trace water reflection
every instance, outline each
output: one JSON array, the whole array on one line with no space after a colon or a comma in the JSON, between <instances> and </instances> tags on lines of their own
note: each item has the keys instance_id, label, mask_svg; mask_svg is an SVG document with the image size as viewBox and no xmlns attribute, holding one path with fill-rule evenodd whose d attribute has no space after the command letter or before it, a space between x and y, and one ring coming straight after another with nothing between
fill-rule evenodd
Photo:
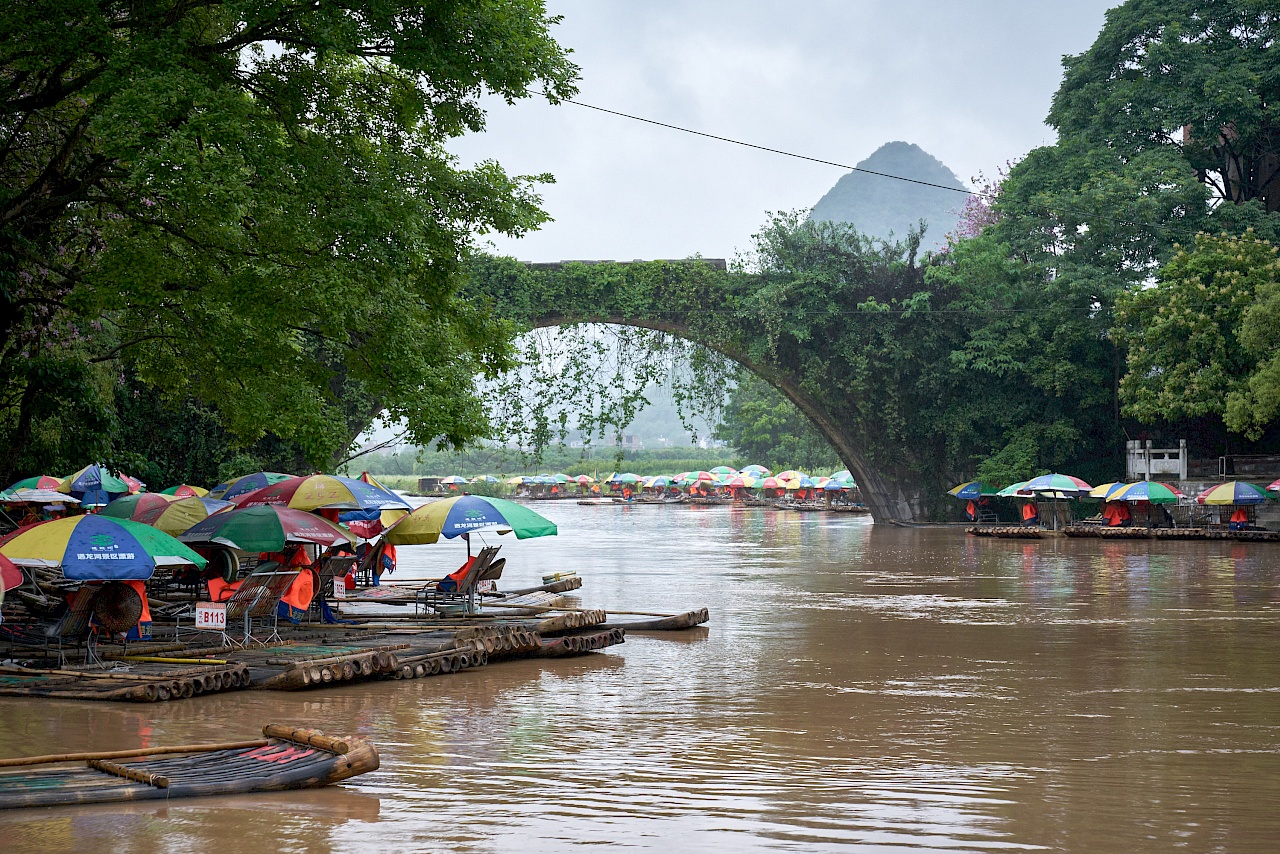
<instances>
[{"instance_id":1,"label":"water reflection","mask_svg":"<svg viewBox=\"0 0 1280 854\"><path fill-rule=\"evenodd\" d=\"M546 572L573 569L585 577L584 603L623 610L712 609L712 625L680 639L636 635L606 653L575 659L503 664L445 678L345 687L325 693L223 695L149 707L0 700L0 754L245 737L265 721L297 721L373 737L383 753L383 769L341 789L261 798L0 815L0 833L46 850L225 849L552 851L574 844L608 843L677 851L917 847L944 850L1171 848L1265 850L1280 833L1276 703L1280 701L1275 546L1210 543L978 540L954 531L873 527L863 518L722 508L581 507L568 502L544 508L561 525L561 537L503 543L508 586L526 586ZM401 549L402 577L436 575L462 561L457 543Z\"/></svg>"}]
</instances>

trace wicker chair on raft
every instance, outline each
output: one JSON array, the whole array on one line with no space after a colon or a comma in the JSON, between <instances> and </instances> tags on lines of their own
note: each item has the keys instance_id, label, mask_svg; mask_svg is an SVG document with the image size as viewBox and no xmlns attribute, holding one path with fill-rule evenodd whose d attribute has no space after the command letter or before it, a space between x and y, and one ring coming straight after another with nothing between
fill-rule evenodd
<instances>
[{"instance_id":1,"label":"wicker chair on raft","mask_svg":"<svg viewBox=\"0 0 1280 854\"><path fill-rule=\"evenodd\" d=\"M226 605L225 629L207 629L193 625L194 631L216 631L221 635L222 646L245 647L255 642L268 643L281 640L278 631L278 609L282 598L299 574L297 570L282 570L276 562L266 562L258 566L253 573L243 579L230 597L224 600ZM261 621L263 637L254 637L254 620ZM236 626L241 629L239 640L231 633Z\"/></svg>"},{"instance_id":2,"label":"wicker chair on raft","mask_svg":"<svg viewBox=\"0 0 1280 854\"><path fill-rule=\"evenodd\" d=\"M419 591L415 598L415 614L419 613L419 606L425 614L429 608L439 614L456 613L473 614L477 612L476 602L480 582L487 579L491 580L497 577L493 574L495 558L501 546L486 546L468 562L460 579L456 572L446 578L425 587ZM496 571L501 574L501 565ZM500 562L505 565L505 559Z\"/></svg>"}]
</instances>

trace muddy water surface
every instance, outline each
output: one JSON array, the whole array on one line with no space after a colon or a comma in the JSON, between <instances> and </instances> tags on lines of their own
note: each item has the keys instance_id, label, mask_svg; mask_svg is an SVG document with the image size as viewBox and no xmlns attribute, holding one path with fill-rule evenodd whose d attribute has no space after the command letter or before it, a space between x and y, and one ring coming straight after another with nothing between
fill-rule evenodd
<instances>
[{"instance_id":1,"label":"muddy water surface","mask_svg":"<svg viewBox=\"0 0 1280 854\"><path fill-rule=\"evenodd\" d=\"M583 603L623 610L668 611L707 605L714 616L709 628L679 635L631 636L625 645L577 659L497 664L452 676L298 693L249 692L147 706L0 699L0 756L252 737L263 722L294 722L369 736L381 750L383 769L340 787L314 792L0 814L3 851L153 852L324 851L554 851L603 842L647 851L880 850L1271 851L1280 847L1280 546L1262 544L979 541L954 530L901 530L850 517L721 508L584 507L566 502L536 505L562 527L559 538L503 542L509 587L534 584L544 572L572 568L584 576ZM403 576L435 574L461 562L460 543L402 549Z\"/></svg>"}]
</instances>

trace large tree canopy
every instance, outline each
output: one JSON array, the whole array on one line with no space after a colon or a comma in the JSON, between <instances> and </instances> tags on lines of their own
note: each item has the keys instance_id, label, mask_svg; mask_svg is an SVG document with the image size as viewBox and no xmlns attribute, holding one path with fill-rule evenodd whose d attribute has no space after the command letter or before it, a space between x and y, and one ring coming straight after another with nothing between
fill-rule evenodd
<instances>
[{"instance_id":1,"label":"large tree canopy","mask_svg":"<svg viewBox=\"0 0 1280 854\"><path fill-rule=\"evenodd\" d=\"M413 440L459 443L485 433L485 418L472 389L473 376L509 365L509 330L455 294L456 272L475 234L493 230L515 235L544 221L531 178L511 178L494 162L462 170L442 146L450 137L484 128L478 96L492 92L511 102L537 87L554 100L571 93L576 69L552 38L542 0L368 0L355 4L320 0L21 0L0 10L0 387L0 473L63 465L102 448L104 409L123 364L172 403L195 398L215 408L222 423L244 442L271 432L297 443L313 465L326 462L351 439L353 426L381 410L405 421Z\"/></svg>"}]
</instances>

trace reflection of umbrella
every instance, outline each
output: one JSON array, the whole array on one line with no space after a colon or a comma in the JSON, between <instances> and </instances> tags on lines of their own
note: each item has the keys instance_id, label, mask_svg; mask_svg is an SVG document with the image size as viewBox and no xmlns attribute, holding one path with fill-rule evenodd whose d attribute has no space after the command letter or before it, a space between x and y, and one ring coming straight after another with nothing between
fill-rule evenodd
<instances>
[{"instance_id":1,"label":"reflection of umbrella","mask_svg":"<svg viewBox=\"0 0 1280 854\"><path fill-rule=\"evenodd\" d=\"M1030 497L1029 495L1025 496L1018 494L1025 492L1028 481L1023 481L1012 484L1000 490L996 493L998 497Z\"/></svg>"},{"instance_id":2,"label":"reflection of umbrella","mask_svg":"<svg viewBox=\"0 0 1280 854\"><path fill-rule=\"evenodd\" d=\"M179 538L183 543L202 543L219 544L248 552L277 552L282 550L287 542L315 543L326 546L355 542L350 534L319 516L299 510L272 505L257 505L227 510L213 515L184 532Z\"/></svg>"},{"instance_id":3,"label":"reflection of umbrella","mask_svg":"<svg viewBox=\"0 0 1280 854\"><path fill-rule=\"evenodd\" d=\"M1264 489L1250 483L1235 481L1231 481L1210 488L1199 495L1196 499L1198 503L1206 505L1254 505L1263 503L1267 498Z\"/></svg>"},{"instance_id":4,"label":"reflection of umbrella","mask_svg":"<svg viewBox=\"0 0 1280 854\"><path fill-rule=\"evenodd\" d=\"M1121 489L1108 496L1108 501L1147 502L1154 504L1177 504L1179 497L1179 493L1169 486L1159 482L1140 481L1136 483L1126 485Z\"/></svg>"},{"instance_id":5,"label":"reflection of umbrella","mask_svg":"<svg viewBox=\"0 0 1280 854\"><path fill-rule=\"evenodd\" d=\"M39 523L16 533L0 547L1 553L20 566L61 567L65 577L74 580L147 580L158 566L193 565L202 568L207 564L205 559L169 535L138 522L95 515L85 515Z\"/></svg>"},{"instance_id":6,"label":"reflection of umbrella","mask_svg":"<svg viewBox=\"0 0 1280 854\"><path fill-rule=\"evenodd\" d=\"M180 498L193 497L204 497L209 495L209 490L196 486L181 484L164 489L161 494L172 495Z\"/></svg>"},{"instance_id":7,"label":"reflection of umbrella","mask_svg":"<svg viewBox=\"0 0 1280 854\"><path fill-rule=\"evenodd\" d=\"M993 496L998 494L998 490L980 481L971 481L954 486L948 493L959 500L973 500L985 496Z\"/></svg>"},{"instance_id":8,"label":"reflection of umbrella","mask_svg":"<svg viewBox=\"0 0 1280 854\"><path fill-rule=\"evenodd\" d=\"M142 493L121 497L103 509L102 515L117 518L128 519L152 526L173 536L179 535L215 512L233 506L231 502L194 496L184 498L160 493Z\"/></svg>"},{"instance_id":9,"label":"reflection of umbrella","mask_svg":"<svg viewBox=\"0 0 1280 854\"><path fill-rule=\"evenodd\" d=\"M556 525L539 514L515 502L482 496L459 496L423 505L407 515L387 531L386 540L394 545L436 543L440 537L451 538L481 530L499 529L499 533L514 532L518 539L554 535L558 532Z\"/></svg>"},{"instance_id":10,"label":"reflection of umbrella","mask_svg":"<svg viewBox=\"0 0 1280 854\"><path fill-rule=\"evenodd\" d=\"M388 509L395 508L408 509L409 505L399 496L361 480L345 477L316 474L282 481L236 497L233 501L240 506L265 505L278 505L300 510L332 509L353 510Z\"/></svg>"},{"instance_id":11,"label":"reflection of umbrella","mask_svg":"<svg viewBox=\"0 0 1280 854\"><path fill-rule=\"evenodd\" d=\"M1087 495L1093 487L1081 479L1066 475L1056 473L1039 476L1026 482L1024 490L1033 492L1060 493L1066 496L1076 496Z\"/></svg>"},{"instance_id":12,"label":"reflection of umbrella","mask_svg":"<svg viewBox=\"0 0 1280 854\"><path fill-rule=\"evenodd\" d=\"M53 477L46 475L39 475L21 480L11 485L6 491L11 492L18 489L36 489L56 491L61 484L62 479Z\"/></svg>"},{"instance_id":13,"label":"reflection of umbrella","mask_svg":"<svg viewBox=\"0 0 1280 854\"><path fill-rule=\"evenodd\" d=\"M246 493L254 491L263 487L290 479L291 475L274 472L256 472L238 478L227 483L216 486L209 493L212 497L229 500Z\"/></svg>"},{"instance_id":14,"label":"reflection of umbrella","mask_svg":"<svg viewBox=\"0 0 1280 854\"><path fill-rule=\"evenodd\" d=\"M130 493L130 486L97 464L92 464L63 479L59 484L58 491L72 496L80 500L84 506L101 506L107 504L116 497Z\"/></svg>"}]
</instances>

